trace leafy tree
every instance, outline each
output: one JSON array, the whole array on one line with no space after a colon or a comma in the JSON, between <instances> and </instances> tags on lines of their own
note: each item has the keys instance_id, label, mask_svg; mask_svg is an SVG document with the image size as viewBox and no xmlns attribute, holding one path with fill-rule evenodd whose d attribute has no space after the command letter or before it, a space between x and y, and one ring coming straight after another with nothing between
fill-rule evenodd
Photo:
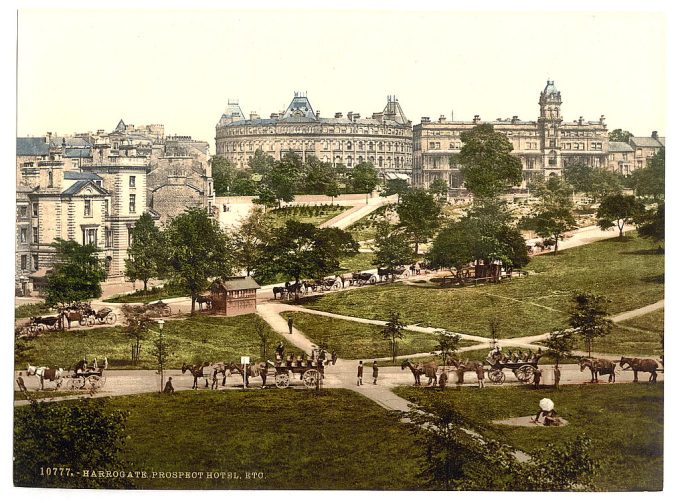
<instances>
[{"instance_id":1,"label":"leafy tree","mask_svg":"<svg viewBox=\"0 0 680 503\"><path fill-rule=\"evenodd\" d=\"M626 130L619 129L615 129L610 131L608 136L609 141L620 142L628 143L633 134Z\"/></svg>"},{"instance_id":2,"label":"leafy tree","mask_svg":"<svg viewBox=\"0 0 680 503\"><path fill-rule=\"evenodd\" d=\"M266 361L268 357L269 349L269 326L266 321L259 316L256 316L254 323L254 329L257 334L260 341L260 355L262 359Z\"/></svg>"},{"instance_id":3,"label":"leafy tree","mask_svg":"<svg viewBox=\"0 0 680 503\"><path fill-rule=\"evenodd\" d=\"M379 182L379 179L377 171L371 162L361 162L355 166L349 174L352 189L357 193L368 193L372 192Z\"/></svg>"},{"instance_id":4,"label":"leafy tree","mask_svg":"<svg viewBox=\"0 0 680 503\"><path fill-rule=\"evenodd\" d=\"M559 240L564 238L564 233L577 226L572 212L573 206L570 187L563 181L556 177L550 177L547 181L538 183L533 186L534 194L540 198L540 203L537 207L536 211L528 221L528 227L533 228L540 237L549 238L555 242L554 254L557 253Z\"/></svg>"},{"instance_id":5,"label":"leafy tree","mask_svg":"<svg viewBox=\"0 0 680 503\"><path fill-rule=\"evenodd\" d=\"M390 311L386 324L380 331L384 339L388 339L390 346L390 350L392 357L392 362L395 363L398 350L397 345L397 341L403 339L403 332L405 325L401 319L400 314L395 311Z\"/></svg>"},{"instance_id":6,"label":"leafy tree","mask_svg":"<svg viewBox=\"0 0 680 503\"><path fill-rule=\"evenodd\" d=\"M257 195L258 189L258 183L253 179L254 175L248 170L238 170L236 173L233 183L230 187L230 193L237 196L242 196Z\"/></svg>"},{"instance_id":7,"label":"leafy tree","mask_svg":"<svg viewBox=\"0 0 680 503\"><path fill-rule=\"evenodd\" d=\"M246 270L248 277L261 260L262 248L271 238L273 227L272 219L261 209L257 207L253 207L248 215L240 221L240 225L232 232L232 240L234 248L234 257L235 265Z\"/></svg>"},{"instance_id":8,"label":"leafy tree","mask_svg":"<svg viewBox=\"0 0 680 503\"><path fill-rule=\"evenodd\" d=\"M100 297L102 292L100 284L106 277L106 269L97 255L98 249L93 245L81 245L72 240L67 241L58 238L51 244L56 252L54 265L52 272L47 275L46 302L49 306L55 306L60 303L65 304Z\"/></svg>"},{"instance_id":9,"label":"leafy tree","mask_svg":"<svg viewBox=\"0 0 680 503\"><path fill-rule=\"evenodd\" d=\"M192 305L190 313L194 314L196 297L208 287L210 278L230 276L233 266L232 259L233 253L224 232L220 228L219 223L210 217L205 209L191 208L174 218L170 223L165 231L166 237L169 271L171 282L178 286L191 295Z\"/></svg>"},{"instance_id":10,"label":"leafy tree","mask_svg":"<svg viewBox=\"0 0 680 503\"><path fill-rule=\"evenodd\" d=\"M337 270L340 265L340 259L358 253L358 244L348 232L335 228L318 228L314 225L288 219L284 226L274 230L270 240L263 248L260 263L257 268L257 276L261 278L268 278L280 273L293 278L297 283L303 278L320 278Z\"/></svg>"},{"instance_id":11,"label":"leafy tree","mask_svg":"<svg viewBox=\"0 0 680 503\"><path fill-rule=\"evenodd\" d=\"M386 222L381 222L376 229L376 235L374 243L375 257L372 263L377 266L386 268L392 271L398 267L412 262L413 256L413 252L408 242L401 231L393 228Z\"/></svg>"},{"instance_id":12,"label":"leafy tree","mask_svg":"<svg viewBox=\"0 0 680 503\"><path fill-rule=\"evenodd\" d=\"M273 192L280 207L281 201L288 202L293 201L297 186L302 173L302 161L295 153L289 152L284 154L281 160L274 163L274 165L269 174L265 176L264 180L269 189Z\"/></svg>"},{"instance_id":13,"label":"leafy tree","mask_svg":"<svg viewBox=\"0 0 680 503\"><path fill-rule=\"evenodd\" d=\"M418 246L420 242L425 242L433 236L439 225L439 218L441 211L441 205L432 195L423 189L413 189L402 195L401 200L396 209L399 219L399 227L401 227L414 245L414 251L417 256L418 253Z\"/></svg>"},{"instance_id":14,"label":"leafy tree","mask_svg":"<svg viewBox=\"0 0 680 503\"><path fill-rule=\"evenodd\" d=\"M125 443L125 428L128 412L110 407L106 399L91 400L73 400L53 403L32 401L29 406L16 408L14 426L14 484L23 487L117 488L130 486L126 479L115 478L82 477L83 470L126 470L121 456ZM76 476L45 476L41 474L41 469L68 466Z\"/></svg>"},{"instance_id":15,"label":"leafy tree","mask_svg":"<svg viewBox=\"0 0 680 503\"><path fill-rule=\"evenodd\" d=\"M597 212L598 224L603 231L616 225L619 230L619 237L623 237L623 231L624 225L632 223L635 216L641 213L644 209L640 202L636 200L635 196L618 193L605 196L601 202Z\"/></svg>"},{"instance_id":16,"label":"leafy tree","mask_svg":"<svg viewBox=\"0 0 680 503\"><path fill-rule=\"evenodd\" d=\"M448 194L448 185L447 181L442 178L437 178L431 182L429 188L429 192L441 200L445 200Z\"/></svg>"},{"instance_id":17,"label":"leafy tree","mask_svg":"<svg viewBox=\"0 0 680 503\"><path fill-rule=\"evenodd\" d=\"M584 164L576 163L564 167L562 171L563 176L567 183L571 185L576 192L587 193L590 189L592 184L593 172L594 168Z\"/></svg>"},{"instance_id":18,"label":"leafy tree","mask_svg":"<svg viewBox=\"0 0 680 503\"><path fill-rule=\"evenodd\" d=\"M252 172L260 175L267 176L269 175L273 167L274 167L275 161L273 157L263 152L259 147L254 153L253 157L248 161L248 165Z\"/></svg>"},{"instance_id":19,"label":"leafy tree","mask_svg":"<svg viewBox=\"0 0 680 503\"><path fill-rule=\"evenodd\" d=\"M325 195L328 197L331 197L331 204L334 204L334 198L340 195L341 191L341 184L336 180L338 179L333 179L326 187L323 193Z\"/></svg>"},{"instance_id":20,"label":"leafy tree","mask_svg":"<svg viewBox=\"0 0 680 503\"><path fill-rule=\"evenodd\" d=\"M444 330L439 330L434 333L437 337L437 344L434 348L434 351L439 353L442 358L442 364L446 367L449 356L455 355L460 347L461 339L461 335Z\"/></svg>"},{"instance_id":21,"label":"leafy tree","mask_svg":"<svg viewBox=\"0 0 680 503\"><path fill-rule=\"evenodd\" d=\"M577 192L585 193L595 200L599 200L606 195L613 192L617 192L621 190L621 184L619 178L613 173L603 169L595 168L582 164L574 164L565 167L563 170L563 175L565 179L574 189Z\"/></svg>"},{"instance_id":22,"label":"leafy tree","mask_svg":"<svg viewBox=\"0 0 680 503\"><path fill-rule=\"evenodd\" d=\"M143 284L143 289L146 293L149 279L161 277L165 268L166 259L164 255L165 248L161 231L156 227L152 217L147 213L143 213L130 231L130 237L131 243L128 249L128 257L125 261L125 275L130 281L141 280Z\"/></svg>"},{"instance_id":23,"label":"leafy tree","mask_svg":"<svg viewBox=\"0 0 680 503\"><path fill-rule=\"evenodd\" d=\"M302 188L304 193L313 194L326 194L336 181L336 175L332 164L322 162L314 156L309 156L306 161L303 168L303 173Z\"/></svg>"},{"instance_id":24,"label":"leafy tree","mask_svg":"<svg viewBox=\"0 0 680 503\"><path fill-rule=\"evenodd\" d=\"M258 190L257 194L257 198L253 199L253 203L264 206L265 210L268 208L272 208L278 204L277 194L268 186L261 186Z\"/></svg>"},{"instance_id":25,"label":"leafy tree","mask_svg":"<svg viewBox=\"0 0 680 503\"><path fill-rule=\"evenodd\" d=\"M665 148L661 148L653 157L648 160L646 167L633 172L633 186L638 196L650 197L657 201L663 200L665 192Z\"/></svg>"},{"instance_id":26,"label":"leafy tree","mask_svg":"<svg viewBox=\"0 0 680 503\"><path fill-rule=\"evenodd\" d=\"M559 366L560 361L572 356L576 341L572 330L554 329L550 334L549 338L545 341L545 345L547 348L546 354L555 358L555 367Z\"/></svg>"},{"instance_id":27,"label":"leafy tree","mask_svg":"<svg viewBox=\"0 0 680 503\"><path fill-rule=\"evenodd\" d=\"M635 223L637 227L638 233L641 237L648 238L657 241L663 241L665 238L665 204L661 203L655 208L650 210L640 211L635 218Z\"/></svg>"},{"instance_id":28,"label":"leafy tree","mask_svg":"<svg viewBox=\"0 0 680 503\"><path fill-rule=\"evenodd\" d=\"M136 364L139 360L141 349L141 342L149 328L156 322L151 317L144 306L139 306L127 304L122 304L121 309L126 321L124 328L125 334L133 340L132 362Z\"/></svg>"},{"instance_id":29,"label":"leafy tree","mask_svg":"<svg viewBox=\"0 0 680 503\"><path fill-rule=\"evenodd\" d=\"M230 195L230 190L234 188L234 183L236 179L237 171L232 162L221 156L213 156L209 161L211 168L215 194L218 196Z\"/></svg>"},{"instance_id":30,"label":"leafy tree","mask_svg":"<svg viewBox=\"0 0 680 503\"><path fill-rule=\"evenodd\" d=\"M572 298L573 303L569 317L569 323L572 328L580 333L584 339L589 357L591 354L593 339L610 333L613 324L606 309L605 304L610 301L603 296L585 292L578 292Z\"/></svg>"},{"instance_id":31,"label":"leafy tree","mask_svg":"<svg viewBox=\"0 0 680 503\"><path fill-rule=\"evenodd\" d=\"M162 337L162 332L159 332L157 337L152 340L152 345L151 354L155 359L160 377L160 387L159 391L163 392L164 382L164 369L167 369L167 365L170 358L174 353L173 348L173 344L166 339Z\"/></svg>"},{"instance_id":32,"label":"leafy tree","mask_svg":"<svg viewBox=\"0 0 680 503\"><path fill-rule=\"evenodd\" d=\"M410 190L408 181L403 179L398 178L386 181L384 188L380 195L384 197L387 197L394 194L398 194L398 203L404 194Z\"/></svg>"},{"instance_id":33,"label":"leafy tree","mask_svg":"<svg viewBox=\"0 0 680 503\"><path fill-rule=\"evenodd\" d=\"M512 155L513 146L505 134L494 131L492 124L481 124L468 131L461 133L461 140L465 143L460 153L453 157L453 162L460 164L465 186L475 197L495 197L512 185L518 185L522 180L522 167L520 159Z\"/></svg>"}]
</instances>

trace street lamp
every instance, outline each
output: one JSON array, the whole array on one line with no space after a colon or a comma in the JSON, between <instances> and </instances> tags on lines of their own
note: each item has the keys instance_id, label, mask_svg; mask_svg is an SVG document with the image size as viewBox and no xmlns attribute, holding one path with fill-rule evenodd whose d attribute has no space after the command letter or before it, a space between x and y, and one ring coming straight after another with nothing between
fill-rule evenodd
<instances>
[{"instance_id":1,"label":"street lamp","mask_svg":"<svg viewBox=\"0 0 680 503\"><path fill-rule=\"evenodd\" d=\"M164 380L163 367L164 354L163 347L163 330L164 320L160 318L157 322L159 326L159 355L158 360L159 358L160 374L160 388L161 394L163 391Z\"/></svg>"}]
</instances>

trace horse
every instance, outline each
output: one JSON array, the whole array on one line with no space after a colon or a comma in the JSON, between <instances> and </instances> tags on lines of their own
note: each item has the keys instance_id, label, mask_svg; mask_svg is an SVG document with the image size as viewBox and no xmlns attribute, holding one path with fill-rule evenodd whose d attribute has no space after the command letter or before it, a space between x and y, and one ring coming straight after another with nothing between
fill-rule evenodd
<instances>
[{"instance_id":1,"label":"horse","mask_svg":"<svg viewBox=\"0 0 680 503\"><path fill-rule=\"evenodd\" d=\"M437 382L437 374L438 366L436 362L428 362L424 364L417 364L415 367L408 358L402 362L401 367L402 370L408 367L412 373L415 381L415 385L418 386L421 384L419 376L424 375L428 378L428 382L427 386L431 386Z\"/></svg>"},{"instance_id":2,"label":"horse","mask_svg":"<svg viewBox=\"0 0 680 503\"><path fill-rule=\"evenodd\" d=\"M457 369L458 379L458 384L462 384L464 379L464 373L472 371L472 372L476 372L478 367L484 367L483 363L480 361L465 361L457 360L452 358L447 360L447 364L451 365Z\"/></svg>"},{"instance_id":3,"label":"horse","mask_svg":"<svg viewBox=\"0 0 680 503\"><path fill-rule=\"evenodd\" d=\"M217 377L220 372L223 376L222 382L222 386L226 386L226 379L229 371L229 367L223 362L218 362L210 364L213 370L212 373L212 380L211 389L216 389L218 385L217 384Z\"/></svg>"},{"instance_id":4,"label":"horse","mask_svg":"<svg viewBox=\"0 0 680 503\"><path fill-rule=\"evenodd\" d=\"M277 299L277 293L282 301L283 298L284 293L286 293L286 288L284 287L276 286L272 289L274 297L274 301L275 300Z\"/></svg>"},{"instance_id":5,"label":"horse","mask_svg":"<svg viewBox=\"0 0 680 503\"><path fill-rule=\"evenodd\" d=\"M81 326L90 324L90 317L95 315L95 311L88 305L83 305L78 308L70 307L65 309L61 311L60 316L66 319L69 330L71 327L71 322L77 321ZM63 321L62 324L63 327Z\"/></svg>"},{"instance_id":6,"label":"horse","mask_svg":"<svg viewBox=\"0 0 680 503\"><path fill-rule=\"evenodd\" d=\"M634 378L633 382L638 382L638 372L646 372L650 373L649 382L656 383L658 363L656 360L650 359L631 358L621 356L620 363L621 368L625 370L624 365L628 365L628 368L633 370L634 374Z\"/></svg>"},{"instance_id":7,"label":"horse","mask_svg":"<svg viewBox=\"0 0 680 503\"><path fill-rule=\"evenodd\" d=\"M203 364L198 364L190 366L185 363L182 364L181 370L183 375L187 370L191 373L194 378L192 389L198 389L198 378L205 378L205 387L208 388L208 376L204 374L204 368L209 366L208 362L204 362Z\"/></svg>"},{"instance_id":8,"label":"horse","mask_svg":"<svg viewBox=\"0 0 680 503\"><path fill-rule=\"evenodd\" d=\"M205 304L208 310L212 309L212 299L210 296L198 295L195 300L197 304L198 302L199 307L199 311L203 311L203 305Z\"/></svg>"},{"instance_id":9,"label":"horse","mask_svg":"<svg viewBox=\"0 0 680 503\"><path fill-rule=\"evenodd\" d=\"M30 363L27 367L27 376L35 375L40 378L40 389L44 391L44 380L56 381L56 387L57 389L61 386L64 375L64 370L61 368L56 369L52 369L48 367L41 367L31 366Z\"/></svg>"},{"instance_id":10,"label":"horse","mask_svg":"<svg viewBox=\"0 0 680 503\"><path fill-rule=\"evenodd\" d=\"M606 359L586 358L581 358L579 362L581 372L583 372L586 367L590 369L591 373L591 382L598 382L598 375L604 375L608 374L608 382L615 382L615 370L616 366L615 362Z\"/></svg>"},{"instance_id":11,"label":"horse","mask_svg":"<svg viewBox=\"0 0 680 503\"><path fill-rule=\"evenodd\" d=\"M354 275L353 273L345 273L339 276L339 277L342 284L342 288L345 288L345 284L347 281L348 286L352 286L355 282Z\"/></svg>"},{"instance_id":12,"label":"horse","mask_svg":"<svg viewBox=\"0 0 680 503\"><path fill-rule=\"evenodd\" d=\"M266 385L267 375L267 364L263 362L248 365L248 372L246 378L246 388L248 385L248 377L260 377L262 381L262 388L264 389ZM230 362L229 365L229 369L230 373L238 373L242 378L244 375L244 365Z\"/></svg>"}]
</instances>

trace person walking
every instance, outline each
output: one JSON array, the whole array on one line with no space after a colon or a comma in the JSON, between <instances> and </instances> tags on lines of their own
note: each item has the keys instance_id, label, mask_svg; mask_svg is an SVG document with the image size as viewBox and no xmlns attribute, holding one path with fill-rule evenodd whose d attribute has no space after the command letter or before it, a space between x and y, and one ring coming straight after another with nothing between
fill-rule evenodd
<instances>
[{"instance_id":1,"label":"person walking","mask_svg":"<svg viewBox=\"0 0 680 503\"><path fill-rule=\"evenodd\" d=\"M331 357L332 359L332 364L335 365L337 360L337 351L333 349Z\"/></svg>"},{"instance_id":2,"label":"person walking","mask_svg":"<svg viewBox=\"0 0 680 503\"><path fill-rule=\"evenodd\" d=\"M537 367L534 371L533 380L533 384L535 389L539 388L542 375L542 371L538 368Z\"/></svg>"},{"instance_id":3,"label":"person walking","mask_svg":"<svg viewBox=\"0 0 680 503\"><path fill-rule=\"evenodd\" d=\"M555 364L554 373L554 384L555 388L559 390L559 385L561 377L561 372L560 368L556 365Z\"/></svg>"},{"instance_id":4,"label":"person walking","mask_svg":"<svg viewBox=\"0 0 680 503\"><path fill-rule=\"evenodd\" d=\"M373 363L372 369L373 367L373 384L376 385L377 385L377 380L379 372L379 368L376 360Z\"/></svg>"},{"instance_id":5,"label":"person walking","mask_svg":"<svg viewBox=\"0 0 680 503\"><path fill-rule=\"evenodd\" d=\"M357 370L357 386L362 385L363 385L362 379L363 377L363 361L359 361L358 367Z\"/></svg>"},{"instance_id":6,"label":"person walking","mask_svg":"<svg viewBox=\"0 0 680 503\"><path fill-rule=\"evenodd\" d=\"M169 393L167 394L173 393L175 392L174 387L172 383L172 377L169 377L164 387L163 393Z\"/></svg>"},{"instance_id":7,"label":"person walking","mask_svg":"<svg viewBox=\"0 0 680 503\"><path fill-rule=\"evenodd\" d=\"M27 390L23 377L23 373L21 372L20 371L16 380L17 383L19 387L19 390L25 393L27 392Z\"/></svg>"},{"instance_id":8,"label":"person walking","mask_svg":"<svg viewBox=\"0 0 680 503\"><path fill-rule=\"evenodd\" d=\"M290 316L289 315L287 321L289 332L289 334L292 334L293 326L293 318Z\"/></svg>"},{"instance_id":9,"label":"person walking","mask_svg":"<svg viewBox=\"0 0 680 503\"><path fill-rule=\"evenodd\" d=\"M484 367L480 365L476 367L476 372L478 380L478 387L481 389L485 388L484 387Z\"/></svg>"}]
</instances>

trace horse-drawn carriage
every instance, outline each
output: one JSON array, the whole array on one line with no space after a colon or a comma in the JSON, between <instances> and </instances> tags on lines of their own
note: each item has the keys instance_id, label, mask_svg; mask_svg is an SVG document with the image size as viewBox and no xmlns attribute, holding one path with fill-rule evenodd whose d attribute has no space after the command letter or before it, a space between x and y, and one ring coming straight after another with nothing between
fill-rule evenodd
<instances>
[{"instance_id":1,"label":"horse-drawn carriage","mask_svg":"<svg viewBox=\"0 0 680 503\"><path fill-rule=\"evenodd\" d=\"M68 390L89 389L94 390L99 389L105 385L106 379L104 372L108 365L106 358L105 363L103 367L98 367L94 362L92 366L87 366L87 362L82 360L76 364L74 369L67 378L64 387Z\"/></svg>"},{"instance_id":2,"label":"horse-drawn carriage","mask_svg":"<svg viewBox=\"0 0 680 503\"><path fill-rule=\"evenodd\" d=\"M352 274L354 283L359 286L363 286L367 284L374 284L378 282L378 278L375 274L368 272L356 272Z\"/></svg>"},{"instance_id":3,"label":"horse-drawn carriage","mask_svg":"<svg viewBox=\"0 0 680 503\"><path fill-rule=\"evenodd\" d=\"M491 366L487 372L488 377L491 382L495 384L502 384L505 380L505 374L502 370L507 369L511 370L517 379L523 383L527 383L533 378L534 374L538 367L538 362L543 355L540 351L539 353L520 356L515 354L512 356L504 356L498 353L493 354L486 359L483 364Z\"/></svg>"},{"instance_id":4,"label":"horse-drawn carriage","mask_svg":"<svg viewBox=\"0 0 680 503\"><path fill-rule=\"evenodd\" d=\"M291 375L298 375L307 389L315 389L322 381L324 377L324 361L320 359L314 360L309 359L305 361L299 359L295 360L288 359L287 361L268 362L268 373L274 376L274 380L277 388L286 388L290 385L291 379Z\"/></svg>"},{"instance_id":5,"label":"horse-drawn carriage","mask_svg":"<svg viewBox=\"0 0 680 503\"><path fill-rule=\"evenodd\" d=\"M117 321L117 316L110 307L104 307L96 311L92 308L90 304L85 302L77 302L60 308L59 313L59 317L65 317L69 330L73 321L77 321L80 326L91 326L97 324L113 324Z\"/></svg>"}]
</instances>

